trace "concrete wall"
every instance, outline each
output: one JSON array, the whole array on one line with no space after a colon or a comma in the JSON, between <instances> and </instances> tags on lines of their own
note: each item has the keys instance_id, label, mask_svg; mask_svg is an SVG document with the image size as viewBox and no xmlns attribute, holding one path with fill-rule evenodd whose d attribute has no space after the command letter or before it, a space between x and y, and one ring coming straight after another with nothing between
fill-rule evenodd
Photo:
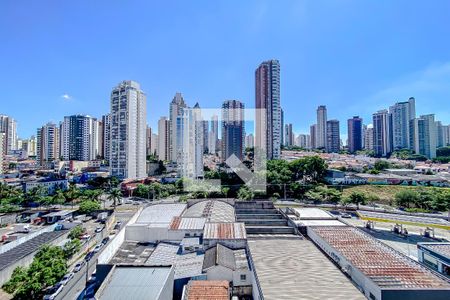
<instances>
[{"instance_id":1,"label":"concrete wall","mask_svg":"<svg viewBox=\"0 0 450 300\"><path fill-rule=\"evenodd\" d=\"M20 266L24 267L28 267L32 262L34 257L39 250L39 249L17 261L13 264L4 269L0 272L0 286L4 284L5 282L9 280L15 268ZM66 233L48 243L54 245L55 245L60 243L66 239L67 239L68 234L69 232Z\"/></svg>"},{"instance_id":2,"label":"concrete wall","mask_svg":"<svg viewBox=\"0 0 450 300\"><path fill-rule=\"evenodd\" d=\"M247 241L242 239L230 240L224 240L208 239L204 239L203 244L204 242L204 249L206 250L217 245L219 243L227 247L228 248L235 250L240 249L245 249L247 245Z\"/></svg>"},{"instance_id":3,"label":"concrete wall","mask_svg":"<svg viewBox=\"0 0 450 300\"><path fill-rule=\"evenodd\" d=\"M157 299L160 300L171 300L173 299L174 281L174 267L172 266L168 277Z\"/></svg>"},{"instance_id":4,"label":"concrete wall","mask_svg":"<svg viewBox=\"0 0 450 300\"><path fill-rule=\"evenodd\" d=\"M220 265L217 265L210 268L206 271L207 276L207 280L226 280L230 282L233 280L233 271L230 269Z\"/></svg>"},{"instance_id":5,"label":"concrete wall","mask_svg":"<svg viewBox=\"0 0 450 300\"><path fill-rule=\"evenodd\" d=\"M16 240L8 243L0 247L0 254L1 254L12 249L25 242L43 233L48 232L54 231L56 224L52 224L54 225L47 226L39 230L35 231L23 236Z\"/></svg>"},{"instance_id":6,"label":"concrete wall","mask_svg":"<svg viewBox=\"0 0 450 300\"><path fill-rule=\"evenodd\" d=\"M126 226L123 226L122 228L117 234L106 246L100 254L97 260L98 265L99 264L105 264L110 261L122 244L124 242L126 229L129 223L130 225L135 223L143 208L142 207L131 217ZM102 232L106 232L105 230Z\"/></svg>"}]
</instances>

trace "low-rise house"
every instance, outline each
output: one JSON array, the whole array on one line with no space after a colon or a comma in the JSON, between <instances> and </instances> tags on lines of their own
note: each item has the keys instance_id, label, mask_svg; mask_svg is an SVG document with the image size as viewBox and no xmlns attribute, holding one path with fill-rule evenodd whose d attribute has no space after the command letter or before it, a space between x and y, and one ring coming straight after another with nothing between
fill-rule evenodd
<instances>
[{"instance_id":1,"label":"low-rise house","mask_svg":"<svg viewBox=\"0 0 450 300\"><path fill-rule=\"evenodd\" d=\"M193 280L188 283L184 288L182 298L182 300L212 300L210 299L219 300L229 300L230 298L229 283L226 281L209 281Z\"/></svg>"}]
</instances>

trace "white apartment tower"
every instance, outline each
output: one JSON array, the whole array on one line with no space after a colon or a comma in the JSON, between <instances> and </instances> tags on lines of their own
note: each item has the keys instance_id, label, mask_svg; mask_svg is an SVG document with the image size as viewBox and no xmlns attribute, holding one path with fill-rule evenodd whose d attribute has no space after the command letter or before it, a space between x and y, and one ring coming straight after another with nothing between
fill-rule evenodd
<instances>
[{"instance_id":1,"label":"white apartment tower","mask_svg":"<svg viewBox=\"0 0 450 300\"><path fill-rule=\"evenodd\" d=\"M187 106L183 98L181 93L177 92L174 97L170 104L169 111L169 118L170 122L169 127L169 155L168 159L174 162L177 161L177 154L178 150L177 143L177 138L178 134L176 130L177 130L177 117L182 116L184 110Z\"/></svg>"},{"instance_id":2,"label":"white apartment tower","mask_svg":"<svg viewBox=\"0 0 450 300\"><path fill-rule=\"evenodd\" d=\"M434 114L430 114L426 115L423 115L410 121L410 142L412 146L412 150L417 154L423 155L430 159L431 159L436 157L437 139L437 135L436 124Z\"/></svg>"},{"instance_id":3,"label":"white apartment tower","mask_svg":"<svg viewBox=\"0 0 450 300\"><path fill-rule=\"evenodd\" d=\"M373 146L376 156L386 156L392 152L391 143L391 128L390 115L387 110L381 110L373 114Z\"/></svg>"},{"instance_id":4,"label":"white apartment tower","mask_svg":"<svg viewBox=\"0 0 450 300\"><path fill-rule=\"evenodd\" d=\"M158 122L158 142L157 153L159 157L160 160L164 161L168 161L170 156L169 154L170 148L170 143L169 139L170 135L170 121L166 118L168 117L160 117L159 121Z\"/></svg>"},{"instance_id":5,"label":"white apartment tower","mask_svg":"<svg viewBox=\"0 0 450 300\"><path fill-rule=\"evenodd\" d=\"M324 148L324 150L327 146L327 111L326 106L322 105L317 108L317 120L316 131L315 148L319 148L317 149Z\"/></svg>"},{"instance_id":6,"label":"white apartment tower","mask_svg":"<svg viewBox=\"0 0 450 300\"><path fill-rule=\"evenodd\" d=\"M146 95L140 88L139 82L131 81L123 81L111 91L111 111L110 144L110 174L121 179L133 179L146 177Z\"/></svg>"},{"instance_id":7,"label":"white apartment tower","mask_svg":"<svg viewBox=\"0 0 450 300\"><path fill-rule=\"evenodd\" d=\"M4 133L3 144L3 151L6 155L7 154L11 152L11 150L16 150L17 148L17 139L18 141L17 132L17 125L16 121L12 118L6 115L1 115L0 113L0 133Z\"/></svg>"},{"instance_id":8,"label":"white apartment tower","mask_svg":"<svg viewBox=\"0 0 450 300\"><path fill-rule=\"evenodd\" d=\"M65 118L61 125L61 155L64 160L89 161L96 159L100 152L99 149L99 122L94 118L87 115L75 115L63 117Z\"/></svg>"},{"instance_id":9,"label":"white apartment tower","mask_svg":"<svg viewBox=\"0 0 450 300\"><path fill-rule=\"evenodd\" d=\"M408 101L402 102L398 102L389 108L389 112L392 118L392 145L393 151L403 149L407 149L411 147L409 139L409 122L416 117L415 114L415 99L411 97Z\"/></svg>"},{"instance_id":10,"label":"white apartment tower","mask_svg":"<svg viewBox=\"0 0 450 300\"><path fill-rule=\"evenodd\" d=\"M38 164L42 166L46 166L50 163L60 158L60 133L59 126L53 123L49 123L37 129L36 155L36 159Z\"/></svg>"}]
</instances>

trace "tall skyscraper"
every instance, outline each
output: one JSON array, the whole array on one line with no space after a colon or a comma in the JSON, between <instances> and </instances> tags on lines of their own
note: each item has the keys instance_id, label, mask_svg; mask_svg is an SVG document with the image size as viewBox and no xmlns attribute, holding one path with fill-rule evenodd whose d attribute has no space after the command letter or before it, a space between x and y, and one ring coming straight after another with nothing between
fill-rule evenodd
<instances>
[{"instance_id":1,"label":"tall skyscraper","mask_svg":"<svg viewBox=\"0 0 450 300\"><path fill-rule=\"evenodd\" d=\"M169 151L170 151L169 147L170 125L170 121L166 118L168 117L160 117L160 118L158 122L158 148L157 152L160 160L165 161L169 160Z\"/></svg>"},{"instance_id":2,"label":"tall skyscraper","mask_svg":"<svg viewBox=\"0 0 450 300\"><path fill-rule=\"evenodd\" d=\"M425 156L430 159L435 158L436 156L437 134L436 125L433 113L428 115L423 115L410 121L410 142L413 146L413 150L416 154L420 154Z\"/></svg>"},{"instance_id":3,"label":"tall skyscraper","mask_svg":"<svg viewBox=\"0 0 450 300\"><path fill-rule=\"evenodd\" d=\"M123 81L111 91L111 103L110 166L111 175L123 179L129 179L142 178L146 177L146 95L140 88L139 82L131 81Z\"/></svg>"},{"instance_id":4,"label":"tall skyscraper","mask_svg":"<svg viewBox=\"0 0 450 300\"><path fill-rule=\"evenodd\" d=\"M445 126L443 126L441 121L436 121L437 147L443 147L446 145L445 138Z\"/></svg>"},{"instance_id":5,"label":"tall skyscraper","mask_svg":"<svg viewBox=\"0 0 450 300\"><path fill-rule=\"evenodd\" d=\"M363 119L358 116L354 116L352 119L348 119L347 123L348 133L348 149L350 153L354 153L357 151L361 150L363 146Z\"/></svg>"},{"instance_id":6,"label":"tall skyscraper","mask_svg":"<svg viewBox=\"0 0 450 300\"><path fill-rule=\"evenodd\" d=\"M278 60L264 61L256 70L255 75L255 108L257 108L255 130L256 128L255 143L255 148L260 149L265 149L266 153L267 159L279 159L281 155L282 123L281 116L280 87L280 65Z\"/></svg>"},{"instance_id":7,"label":"tall skyscraper","mask_svg":"<svg viewBox=\"0 0 450 300\"><path fill-rule=\"evenodd\" d=\"M340 125L338 120L328 120L326 126L327 130L327 134L326 151L330 153L338 153L340 150L340 146L341 142L340 137Z\"/></svg>"},{"instance_id":8,"label":"tall skyscraper","mask_svg":"<svg viewBox=\"0 0 450 300\"><path fill-rule=\"evenodd\" d=\"M326 149L327 137L327 111L326 106L322 105L317 108L317 120L316 135L315 144L316 142L315 148L322 149L320 148Z\"/></svg>"},{"instance_id":9,"label":"tall skyscraper","mask_svg":"<svg viewBox=\"0 0 450 300\"><path fill-rule=\"evenodd\" d=\"M254 136L251 132L250 134L246 135L245 140L245 148L253 148L254 146Z\"/></svg>"},{"instance_id":10,"label":"tall skyscraper","mask_svg":"<svg viewBox=\"0 0 450 300\"><path fill-rule=\"evenodd\" d=\"M284 144L286 147L290 147L293 146L294 142L294 135L292 127L292 123L288 123L290 124L285 124L284 133Z\"/></svg>"},{"instance_id":11,"label":"tall skyscraper","mask_svg":"<svg viewBox=\"0 0 450 300\"><path fill-rule=\"evenodd\" d=\"M445 125L447 126L443 126L443 132L444 146L449 146L450 144L450 125Z\"/></svg>"},{"instance_id":12,"label":"tall skyscraper","mask_svg":"<svg viewBox=\"0 0 450 300\"><path fill-rule=\"evenodd\" d=\"M111 114L107 114L102 116L102 121L103 127L102 125L103 134L102 132L103 140L102 145L103 149L103 151L102 149L104 159L109 163L110 159L110 154L111 138L110 133L111 135Z\"/></svg>"},{"instance_id":13,"label":"tall skyscraper","mask_svg":"<svg viewBox=\"0 0 450 300\"><path fill-rule=\"evenodd\" d=\"M209 153L209 122L208 120L204 120L202 121L203 135L203 147L204 147L203 151L205 154Z\"/></svg>"},{"instance_id":14,"label":"tall skyscraper","mask_svg":"<svg viewBox=\"0 0 450 300\"><path fill-rule=\"evenodd\" d=\"M7 154L11 152L11 150L16 150L17 148L17 139L18 141L17 132L17 125L16 121L12 118L6 115L0 115L0 133L4 133L3 144L3 151L6 155Z\"/></svg>"},{"instance_id":15,"label":"tall skyscraper","mask_svg":"<svg viewBox=\"0 0 450 300\"><path fill-rule=\"evenodd\" d=\"M64 117L64 120L61 125L61 155L64 160L71 160L84 161L95 160L99 153L98 149L99 143L98 141L99 135L98 121L94 118L86 115L73 115Z\"/></svg>"},{"instance_id":16,"label":"tall skyscraper","mask_svg":"<svg viewBox=\"0 0 450 300\"><path fill-rule=\"evenodd\" d=\"M285 136L286 138L285 128L284 115L284 111L281 107L281 145L286 145Z\"/></svg>"},{"instance_id":17,"label":"tall skyscraper","mask_svg":"<svg viewBox=\"0 0 450 300\"><path fill-rule=\"evenodd\" d=\"M407 102L398 102L389 108L389 112L392 118L392 126L391 130L392 138L392 151L410 148L409 137L409 121L415 118L415 102L414 98L410 98Z\"/></svg>"},{"instance_id":18,"label":"tall skyscraper","mask_svg":"<svg viewBox=\"0 0 450 300\"><path fill-rule=\"evenodd\" d=\"M242 161L243 160L244 150L245 131L244 128L244 104L237 100L228 100L223 102L222 109L222 158L225 162L230 156L234 155Z\"/></svg>"},{"instance_id":19,"label":"tall skyscraper","mask_svg":"<svg viewBox=\"0 0 450 300\"><path fill-rule=\"evenodd\" d=\"M208 146L208 150L210 154L216 154L219 148L218 145L218 116L216 115L214 115L211 117L209 137L208 141L209 145Z\"/></svg>"},{"instance_id":20,"label":"tall skyscraper","mask_svg":"<svg viewBox=\"0 0 450 300\"><path fill-rule=\"evenodd\" d=\"M373 114L373 145L374 151L376 156L386 156L392 152L391 143L391 133L390 118L389 114L387 110L381 110Z\"/></svg>"},{"instance_id":21,"label":"tall skyscraper","mask_svg":"<svg viewBox=\"0 0 450 300\"><path fill-rule=\"evenodd\" d=\"M316 141L317 135L316 136L317 128L317 124L314 124L310 126L310 145L312 149L316 149L317 148L316 144L317 145Z\"/></svg>"},{"instance_id":22,"label":"tall skyscraper","mask_svg":"<svg viewBox=\"0 0 450 300\"><path fill-rule=\"evenodd\" d=\"M147 126L146 129L146 155L150 155L155 154L151 151L152 133L152 128L149 126Z\"/></svg>"},{"instance_id":23,"label":"tall skyscraper","mask_svg":"<svg viewBox=\"0 0 450 300\"><path fill-rule=\"evenodd\" d=\"M0 132L0 174L3 174L4 170L3 169L4 153L3 149L4 141L5 134L2 132Z\"/></svg>"},{"instance_id":24,"label":"tall skyscraper","mask_svg":"<svg viewBox=\"0 0 450 300\"><path fill-rule=\"evenodd\" d=\"M371 124L367 125L365 125L363 126L364 138L364 149L367 150L374 150L374 136L373 125Z\"/></svg>"},{"instance_id":25,"label":"tall skyscraper","mask_svg":"<svg viewBox=\"0 0 450 300\"><path fill-rule=\"evenodd\" d=\"M151 134L150 145L150 153L152 154L156 154L158 157L160 161L161 159L158 154L159 148L159 135L154 133Z\"/></svg>"},{"instance_id":26,"label":"tall skyscraper","mask_svg":"<svg viewBox=\"0 0 450 300\"><path fill-rule=\"evenodd\" d=\"M60 137L59 126L53 123L49 123L37 129L37 134L36 159L38 164L42 166L47 166L47 164L59 159L60 157Z\"/></svg>"},{"instance_id":27,"label":"tall skyscraper","mask_svg":"<svg viewBox=\"0 0 450 300\"><path fill-rule=\"evenodd\" d=\"M177 117L181 116L183 115L183 111L187 106L183 98L181 93L177 92L174 97L171 103L170 102L169 113L170 126L169 129L169 160L176 162L177 158L178 146L177 147L178 133L176 132L177 128Z\"/></svg>"}]
</instances>

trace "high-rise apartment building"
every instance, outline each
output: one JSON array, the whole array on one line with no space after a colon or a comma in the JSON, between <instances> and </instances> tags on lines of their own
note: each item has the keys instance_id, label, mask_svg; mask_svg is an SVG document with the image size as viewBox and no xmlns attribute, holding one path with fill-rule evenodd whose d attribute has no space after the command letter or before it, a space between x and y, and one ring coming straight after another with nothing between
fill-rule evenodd
<instances>
[{"instance_id":1,"label":"high-rise apartment building","mask_svg":"<svg viewBox=\"0 0 450 300\"><path fill-rule=\"evenodd\" d=\"M111 114L107 114L102 116L102 136L103 138L102 145L103 159L109 163L110 159L110 155L111 137L110 138L111 130Z\"/></svg>"},{"instance_id":2,"label":"high-rise apartment building","mask_svg":"<svg viewBox=\"0 0 450 300\"><path fill-rule=\"evenodd\" d=\"M60 127L53 123L49 123L37 129L37 133L36 152L36 159L38 164L42 166L46 166L50 163L60 158Z\"/></svg>"},{"instance_id":3,"label":"high-rise apartment building","mask_svg":"<svg viewBox=\"0 0 450 300\"><path fill-rule=\"evenodd\" d=\"M111 91L111 105L110 160L110 171L111 175L123 179L129 179L142 178L146 177L146 95L140 88L139 82L131 81L123 81Z\"/></svg>"},{"instance_id":4,"label":"high-rise apartment building","mask_svg":"<svg viewBox=\"0 0 450 300\"><path fill-rule=\"evenodd\" d=\"M310 145L312 149L316 149L317 147L316 139L317 135L316 136L317 128L317 124L314 124L310 126Z\"/></svg>"},{"instance_id":5,"label":"high-rise apartment building","mask_svg":"<svg viewBox=\"0 0 450 300\"><path fill-rule=\"evenodd\" d=\"M364 149L367 150L374 150L374 134L373 125L371 124L367 125L365 125L363 126L364 142Z\"/></svg>"},{"instance_id":6,"label":"high-rise apartment building","mask_svg":"<svg viewBox=\"0 0 450 300\"><path fill-rule=\"evenodd\" d=\"M170 126L169 129L169 160L176 162L177 160L177 153L179 153L177 142L179 134L176 132L177 128L177 118L183 115L183 109L188 108L183 98L181 93L177 92L174 97L171 103L170 102L169 113Z\"/></svg>"},{"instance_id":7,"label":"high-rise apartment building","mask_svg":"<svg viewBox=\"0 0 450 300\"><path fill-rule=\"evenodd\" d=\"M96 119L87 115L74 115L70 116L65 116L60 128L61 140L61 155L64 160L86 161L95 160L99 154L99 124Z\"/></svg>"},{"instance_id":8,"label":"high-rise apartment building","mask_svg":"<svg viewBox=\"0 0 450 300\"><path fill-rule=\"evenodd\" d=\"M415 99L411 97L408 101L402 102L398 102L389 108L389 112L391 116L392 120L391 128L392 142L392 151L403 149L407 149L411 146L409 142L409 121L415 118Z\"/></svg>"},{"instance_id":9,"label":"high-rise apartment building","mask_svg":"<svg viewBox=\"0 0 450 300\"><path fill-rule=\"evenodd\" d=\"M3 167L4 157L4 153L3 149L4 141L5 134L2 132L0 132L0 174L3 174L4 171Z\"/></svg>"},{"instance_id":10,"label":"high-rise apartment building","mask_svg":"<svg viewBox=\"0 0 450 300\"><path fill-rule=\"evenodd\" d=\"M449 146L450 144L450 125L445 125L447 126L443 126L443 132L444 146Z\"/></svg>"},{"instance_id":11,"label":"high-rise apartment building","mask_svg":"<svg viewBox=\"0 0 450 300\"><path fill-rule=\"evenodd\" d=\"M156 154L160 160L158 152L159 150L159 135L154 133L151 134L150 144L150 148L149 150L151 154Z\"/></svg>"},{"instance_id":12,"label":"high-rise apartment building","mask_svg":"<svg viewBox=\"0 0 450 300\"><path fill-rule=\"evenodd\" d=\"M146 129L146 155L150 155L155 153L152 153L151 148L152 132L152 128L149 126L147 126Z\"/></svg>"},{"instance_id":13,"label":"high-rise apartment building","mask_svg":"<svg viewBox=\"0 0 450 300\"><path fill-rule=\"evenodd\" d=\"M443 126L441 121L436 121L436 129L437 145L438 149L439 147L443 147L446 145L445 136L445 126Z\"/></svg>"},{"instance_id":14,"label":"high-rise apartment building","mask_svg":"<svg viewBox=\"0 0 450 300\"><path fill-rule=\"evenodd\" d=\"M322 105L317 108L317 122L316 133L315 144L315 148L320 149L326 149L327 147L327 111L326 106Z\"/></svg>"},{"instance_id":15,"label":"high-rise apartment building","mask_svg":"<svg viewBox=\"0 0 450 300\"><path fill-rule=\"evenodd\" d=\"M293 146L294 144L294 135L292 125L292 123L288 123L290 124L285 124L284 129L284 146L289 147Z\"/></svg>"},{"instance_id":16,"label":"high-rise apartment building","mask_svg":"<svg viewBox=\"0 0 450 300\"><path fill-rule=\"evenodd\" d=\"M253 148L254 146L254 136L251 132L250 134L246 135L245 140L245 148Z\"/></svg>"},{"instance_id":17,"label":"high-rise apartment building","mask_svg":"<svg viewBox=\"0 0 450 300\"><path fill-rule=\"evenodd\" d=\"M437 135L436 124L434 117L434 114L430 114L426 115L423 115L410 121L410 142L413 147L412 149L416 154L420 154L425 156L430 159L435 158L436 156Z\"/></svg>"},{"instance_id":18,"label":"high-rise apartment building","mask_svg":"<svg viewBox=\"0 0 450 300\"><path fill-rule=\"evenodd\" d=\"M392 152L391 143L391 119L389 114L387 110L381 110L373 114L373 145L374 151L376 156L386 156Z\"/></svg>"},{"instance_id":19,"label":"high-rise apartment building","mask_svg":"<svg viewBox=\"0 0 450 300\"><path fill-rule=\"evenodd\" d=\"M340 136L340 125L338 120L328 120L326 126L327 130L327 134L326 151L330 153L338 153L340 150L341 143Z\"/></svg>"},{"instance_id":20,"label":"high-rise apartment building","mask_svg":"<svg viewBox=\"0 0 450 300\"><path fill-rule=\"evenodd\" d=\"M16 121L12 118L6 115L0 115L0 133L4 133L3 144L3 151L6 155L7 154L11 152L11 150L16 150L17 148L17 139L18 141L17 132L17 125Z\"/></svg>"},{"instance_id":21,"label":"high-rise apartment building","mask_svg":"<svg viewBox=\"0 0 450 300\"><path fill-rule=\"evenodd\" d=\"M311 149L310 139L310 135L306 134L300 134L296 137L295 141L295 145L302 148L307 149Z\"/></svg>"},{"instance_id":22,"label":"high-rise apartment building","mask_svg":"<svg viewBox=\"0 0 450 300\"><path fill-rule=\"evenodd\" d=\"M219 149L218 142L218 116L214 114L211 118L210 125L210 129L208 141L208 150L210 154L215 154L217 153Z\"/></svg>"},{"instance_id":23,"label":"high-rise apartment building","mask_svg":"<svg viewBox=\"0 0 450 300\"><path fill-rule=\"evenodd\" d=\"M234 155L242 161L243 160L244 152L245 129L244 128L244 104L237 100L226 100L222 105L222 148L221 152L223 161L226 161L230 156Z\"/></svg>"},{"instance_id":24,"label":"high-rise apartment building","mask_svg":"<svg viewBox=\"0 0 450 300\"><path fill-rule=\"evenodd\" d=\"M266 155L268 159L279 159L281 155L282 125L281 114L280 89L280 65L278 60L270 60L261 63L255 72L255 106L256 110L255 139L255 148L260 149L265 149Z\"/></svg>"},{"instance_id":25,"label":"high-rise apartment building","mask_svg":"<svg viewBox=\"0 0 450 300\"><path fill-rule=\"evenodd\" d=\"M164 161L168 161L170 156L169 153L170 149L169 145L170 141L169 142L170 132L170 120L167 119L167 117L160 117L159 121L158 122L158 143L157 152L160 160Z\"/></svg>"},{"instance_id":26,"label":"high-rise apartment building","mask_svg":"<svg viewBox=\"0 0 450 300\"><path fill-rule=\"evenodd\" d=\"M350 119L349 118L347 122L348 134L348 150L350 153L354 153L362 149L363 147L363 119L358 116L354 116L354 117Z\"/></svg>"}]
</instances>

